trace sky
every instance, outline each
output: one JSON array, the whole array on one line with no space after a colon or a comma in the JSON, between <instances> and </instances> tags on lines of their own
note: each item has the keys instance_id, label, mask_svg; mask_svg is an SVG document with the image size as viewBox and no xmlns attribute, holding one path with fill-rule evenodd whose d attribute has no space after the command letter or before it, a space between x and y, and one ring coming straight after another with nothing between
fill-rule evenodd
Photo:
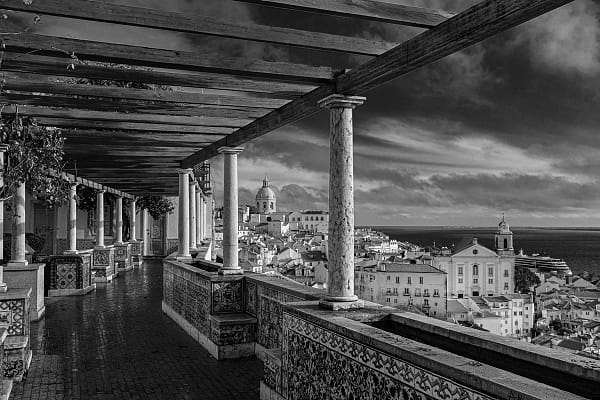
<instances>
[{"instance_id":1,"label":"sky","mask_svg":"<svg viewBox=\"0 0 600 400\"><path fill-rule=\"evenodd\" d=\"M577 0L557 10L368 92L365 104L354 110L355 220L357 225L434 225L495 226L504 211L512 226L600 226L600 138L600 0ZM328 115L324 112L277 130L247 144L239 159L240 202L251 204L264 176L268 176L280 210L328 209L329 132ZM89 23L77 23L45 16L33 32L141 45L278 60L354 68L369 58L223 39ZM181 12L190 15L203 14L240 21L248 21L400 42L420 33L420 29L252 6L227 0L170 0L127 0L120 3ZM455 11L462 11L478 1L406 0L387 1ZM222 201L222 159L216 156L212 161L217 203Z\"/></svg>"}]
</instances>

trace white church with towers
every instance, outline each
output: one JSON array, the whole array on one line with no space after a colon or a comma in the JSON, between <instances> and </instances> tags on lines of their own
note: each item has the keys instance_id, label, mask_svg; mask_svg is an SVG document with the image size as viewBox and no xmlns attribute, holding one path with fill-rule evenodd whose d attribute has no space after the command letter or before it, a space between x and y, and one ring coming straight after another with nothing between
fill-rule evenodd
<instances>
[{"instance_id":1,"label":"white church with towers","mask_svg":"<svg viewBox=\"0 0 600 400\"><path fill-rule=\"evenodd\" d=\"M495 234L495 250L490 249L478 243L477 238L472 238L469 243L452 251L453 253L434 256L433 265L447 273L447 290L448 298L459 298L477 296L495 296L514 293L514 279L515 253L513 247L513 234L504 215Z\"/></svg>"}]
</instances>

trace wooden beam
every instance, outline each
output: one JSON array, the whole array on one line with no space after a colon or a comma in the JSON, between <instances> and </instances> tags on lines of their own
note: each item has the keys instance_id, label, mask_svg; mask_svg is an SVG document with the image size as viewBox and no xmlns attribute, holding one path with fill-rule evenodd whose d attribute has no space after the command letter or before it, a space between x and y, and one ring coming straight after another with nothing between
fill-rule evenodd
<instances>
[{"instance_id":1,"label":"wooden beam","mask_svg":"<svg viewBox=\"0 0 600 400\"><path fill-rule=\"evenodd\" d=\"M92 111L88 110L54 109L45 107L27 106L20 106L18 109L19 114L35 117L43 117L78 120L90 120L96 122L115 122L138 123L193 126L194 127L222 127L231 128L244 126L251 122L251 119L239 119L229 118L207 117L202 116L198 117L178 116L146 114L133 114L114 112ZM2 115L14 115L16 111L17 106L7 106L2 109Z\"/></svg>"},{"instance_id":2,"label":"wooden beam","mask_svg":"<svg viewBox=\"0 0 600 400\"><path fill-rule=\"evenodd\" d=\"M5 104L64 108L111 112L117 112L137 114L158 114L167 115L217 117L221 118L250 119L258 118L268 113L271 109L259 108L246 108L234 106L197 105L178 103L165 103L149 102L138 100L120 100L100 101L96 99L53 95L49 96L9 91L4 91L0 96L0 103Z\"/></svg>"},{"instance_id":3,"label":"wooden beam","mask_svg":"<svg viewBox=\"0 0 600 400\"><path fill-rule=\"evenodd\" d=\"M69 0L47 0L30 2L26 4L21 0L5 0L1 2L3 9L95 21L166 30L185 33L191 33L285 45L322 50L338 51L347 53L373 56L378 55L394 47L394 43L294 29L272 26L267 26L248 23L244 24L199 15L189 16L180 13L93 1Z\"/></svg>"},{"instance_id":4,"label":"wooden beam","mask_svg":"<svg viewBox=\"0 0 600 400\"><path fill-rule=\"evenodd\" d=\"M453 16L455 14L443 11L379 1L367 0L319 0L318 2L313 0L236 0L241 2L273 7L297 11L301 11L346 17L358 18L368 20L424 28L430 28L435 26Z\"/></svg>"},{"instance_id":5,"label":"wooden beam","mask_svg":"<svg viewBox=\"0 0 600 400\"><path fill-rule=\"evenodd\" d=\"M161 142L185 145L189 144L206 143L212 143L226 135L207 135L194 133L190 134L185 134L171 133L165 134L149 132L113 131L91 130L82 130L62 129L62 135L67 139L67 143L92 142L97 141L107 143L113 143L121 141L132 141L144 143L155 143Z\"/></svg>"},{"instance_id":6,"label":"wooden beam","mask_svg":"<svg viewBox=\"0 0 600 400\"><path fill-rule=\"evenodd\" d=\"M121 122L105 121L83 120L59 118L36 117L37 122L41 125L62 128L106 129L115 130L147 131L169 133L169 132L180 133L217 134L228 134L232 132L232 128L223 127L201 126L178 125L154 124L133 122Z\"/></svg>"},{"instance_id":7,"label":"wooden beam","mask_svg":"<svg viewBox=\"0 0 600 400\"><path fill-rule=\"evenodd\" d=\"M263 98L252 98L223 94L212 94L167 90L155 90L80 84L59 82L56 77L50 76L42 77L38 75L7 72L2 72L1 76L4 80L4 90L12 90L24 92L33 92L94 97L117 99L138 100L157 102L180 103L210 105L233 106L264 108L274 109L280 107L288 102L288 100Z\"/></svg>"},{"instance_id":8,"label":"wooden beam","mask_svg":"<svg viewBox=\"0 0 600 400\"><path fill-rule=\"evenodd\" d=\"M288 82L277 80L246 78L206 72L197 72L191 73L174 70L157 70L134 68L123 68L118 66L104 65L95 65L91 63L76 63L75 68L67 68L72 60L61 57L50 57L27 54L5 53L2 62L2 71L27 72L34 74L57 75L68 77L145 83L150 84L239 91L249 96L264 96L277 99L293 99L315 88L314 83Z\"/></svg>"},{"instance_id":9,"label":"wooden beam","mask_svg":"<svg viewBox=\"0 0 600 400\"><path fill-rule=\"evenodd\" d=\"M104 190L115 195L133 199L136 197L130 194L98 183L88 179L77 176L67 172L63 172L62 175L63 178L71 182L76 182L82 185L93 188L99 190Z\"/></svg>"},{"instance_id":10,"label":"wooden beam","mask_svg":"<svg viewBox=\"0 0 600 400\"><path fill-rule=\"evenodd\" d=\"M318 101L331 94L336 93L351 95L363 94L367 91L481 41L498 33L509 29L568 3L573 0L485 0L431 29L422 33L380 56L338 77L335 85L325 85L293 101L229 135L210 146L183 160L182 167L189 168L216 155L218 147L227 146L238 146L287 124L301 119L319 111Z\"/></svg>"},{"instance_id":11,"label":"wooden beam","mask_svg":"<svg viewBox=\"0 0 600 400\"><path fill-rule=\"evenodd\" d=\"M239 76L250 76L271 79L283 79L292 81L317 82L326 82L332 80L336 73L332 68L306 65L231 57L227 58L212 54L205 54L198 52L190 52L143 47L85 40L24 33L18 35L0 34L0 39L5 45L5 52L28 53L58 57L68 57L73 53L80 61L92 61L143 66L157 68L164 68L191 71L200 71Z\"/></svg>"}]
</instances>

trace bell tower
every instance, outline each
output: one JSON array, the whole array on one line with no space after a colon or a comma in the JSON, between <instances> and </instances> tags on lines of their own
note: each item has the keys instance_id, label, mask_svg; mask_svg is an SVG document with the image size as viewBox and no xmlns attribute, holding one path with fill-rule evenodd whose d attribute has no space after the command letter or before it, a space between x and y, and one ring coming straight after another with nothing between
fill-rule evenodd
<instances>
[{"instance_id":1,"label":"bell tower","mask_svg":"<svg viewBox=\"0 0 600 400\"><path fill-rule=\"evenodd\" d=\"M509 225L505 219L504 212L502 218L502 219L498 226L498 230L495 236L495 245L497 254L502 255L514 255L513 240L513 234L510 229Z\"/></svg>"}]
</instances>

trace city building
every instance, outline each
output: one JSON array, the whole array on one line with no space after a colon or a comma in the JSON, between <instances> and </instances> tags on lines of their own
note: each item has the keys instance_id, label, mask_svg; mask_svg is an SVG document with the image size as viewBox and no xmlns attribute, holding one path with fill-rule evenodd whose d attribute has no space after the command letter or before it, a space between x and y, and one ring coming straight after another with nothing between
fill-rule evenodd
<instances>
[{"instance_id":1,"label":"city building","mask_svg":"<svg viewBox=\"0 0 600 400\"><path fill-rule=\"evenodd\" d=\"M433 265L448 273L448 298L461 298L469 296L493 296L514 293L514 274L515 256L512 247L512 233L507 222L502 218L495 239L496 247L494 251L478 243L477 238L473 238L468 244L450 253L433 253Z\"/></svg>"},{"instance_id":2,"label":"city building","mask_svg":"<svg viewBox=\"0 0 600 400\"><path fill-rule=\"evenodd\" d=\"M392 261L383 261L375 263L366 263L355 265L355 293L359 298L389 306L412 306L433 317L446 317L446 287L447 273L428 264L418 263L414 260L404 260L400 262Z\"/></svg>"},{"instance_id":3,"label":"city building","mask_svg":"<svg viewBox=\"0 0 600 400\"><path fill-rule=\"evenodd\" d=\"M313 232L328 232L329 217L329 213L326 211L306 210L304 211L296 211L291 213L289 217L290 218L290 222L296 224L298 230Z\"/></svg>"},{"instance_id":4,"label":"city building","mask_svg":"<svg viewBox=\"0 0 600 400\"><path fill-rule=\"evenodd\" d=\"M269 186L269 182L266 176L263 181L263 185L258 191L256 195L256 206L259 214L269 214L277 211L276 208L276 197L274 192Z\"/></svg>"}]
</instances>

